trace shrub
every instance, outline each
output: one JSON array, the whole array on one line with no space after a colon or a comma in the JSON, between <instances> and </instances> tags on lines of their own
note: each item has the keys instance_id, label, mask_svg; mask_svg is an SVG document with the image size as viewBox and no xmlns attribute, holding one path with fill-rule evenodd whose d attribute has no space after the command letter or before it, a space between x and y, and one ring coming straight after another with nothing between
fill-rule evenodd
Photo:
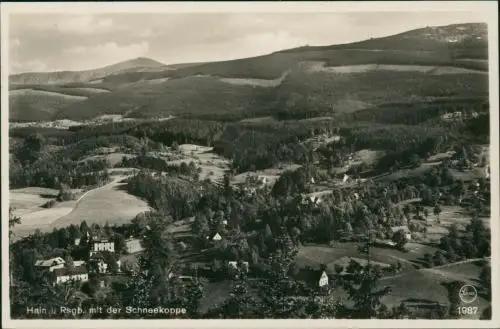
<instances>
[{"instance_id":1,"label":"shrub","mask_svg":"<svg viewBox=\"0 0 500 329\"><path fill-rule=\"evenodd\" d=\"M56 203L56 201L55 200L51 200L42 205L43 208L52 208Z\"/></svg>"}]
</instances>

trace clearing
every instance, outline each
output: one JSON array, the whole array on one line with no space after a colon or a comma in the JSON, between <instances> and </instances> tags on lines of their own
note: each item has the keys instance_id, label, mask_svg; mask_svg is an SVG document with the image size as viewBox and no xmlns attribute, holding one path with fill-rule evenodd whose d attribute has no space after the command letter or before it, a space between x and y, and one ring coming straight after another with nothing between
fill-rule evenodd
<instances>
[{"instance_id":1,"label":"clearing","mask_svg":"<svg viewBox=\"0 0 500 329\"><path fill-rule=\"evenodd\" d=\"M220 78L219 80L226 83L234 85L246 85L256 87L267 87L267 88L279 86L289 73L289 71L284 72L279 78L275 79L258 79L246 78L248 79L242 78Z\"/></svg>"},{"instance_id":2,"label":"clearing","mask_svg":"<svg viewBox=\"0 0 500 329\"><path fill-rule=\"evenodd\" d=\"M103 224L108 223L111 225L115 224L119 225L127 223L134 218L137 214L150 210L147 202L127 193L124 186L126 183L122 182L129 176L122 175L114 176L114 180L110 183L101 187L88 191L76 204L72 211L68 214L56 220L50 225L50 229L65 227L73 224L78 225L84 220L90 225L93 223Z\"/></svg>"},{"instance_id":3,"label":"clearing","mask_svg":"<svg viewBox=\"0 0 500 329\"><path fill-rule=\"evenodd\" d=\"M481 268L470 261L427 269L417 270L410 273L388 278L383 278L380 283L380 287L391 286L392 292L381 300L390 308L398 305L403 301L408 302L425 303L438 302L442 304L449 304L449 294L448 290L444 284L452 282L456 280L466 282L478 286L477 282ZM477 300L469 304L460 306L478 306L480 310L484 310L490 303L480 296ZM469 318L479 318L482 312L478 312L475 316Z\"/></svg>"},{"instance_id":4,"label":"clearing","mask_svg":"<svg viewBox=\"0 0 500 329\"><path fill-rule=\"evenodd\" d=\"M454 74L487 74L487 72L459 67L445 66L412 65L397 65L375 64L348 65L344 66L325 66L326 63L322 62L312 62L309 66L309 71L314 72L326 72L340 74L344 74L361 73L373 71L386 71L409 72L419 72L433 75Z\"/></svg>"},{"instance_id":5,"label":"clearing","mask_svg":"<svg viewBox=\"0 0 500 329\"><path fill-rule=\"evenodd\" d=\"M65 99L72 100L84 100L88 98L89 97L81 96L70 95L62 93L47 91L38 90L30 89L16 89L18 90L13 90L9 91L9 96L57 96Z\"/></svg>"}]
</instances>

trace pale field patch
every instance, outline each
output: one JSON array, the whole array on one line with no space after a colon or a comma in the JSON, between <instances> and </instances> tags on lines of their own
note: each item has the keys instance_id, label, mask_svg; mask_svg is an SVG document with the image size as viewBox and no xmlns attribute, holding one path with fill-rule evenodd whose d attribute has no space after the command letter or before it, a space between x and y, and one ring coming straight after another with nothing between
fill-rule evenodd
<instances>
[{"instance_id":1,"label":"pale field patch","mask_svg":"<svg viewBox=\"0 0 500 329\"><path fill-rule=\"evenodd\" d=\"M345 74L362 73L376 71L414 72L416 72L434 75L455 74L487 74L487 72L476 70L450 66L413 65L403 65L381 64L362 64L356 65L334 66L325 66L325 62L309 62L308 69L311 72L326 72L338 74Z\"/></svg>"},{"instance_id":2,"label":"pale field patch","mask_svg":"<svg viewBox=\"0 0 500 329\"><path fill-rule=\"evenodd\" d=\"M98 88L84 87L81 87L77 88L71 88L71 90L75 90L86 91L94 93L105 93L110 92L109 90L105 89Z\"/></svg>"},{"instance_id":3,"label":"pale field patch","mask_svg":"<svg viewBox=\"0 0 500 329\"><path fill-rule=\"evenodd\" d=\"M58 190L46 188L34 187L26 187L28 188L15 189L9 190L9 207L14 208L13 214L17 216L20 216L37 211L41 211L40 207L51 199L55 199L59 193Z\"/></svg>"},{"instance_id":4,"label":"pale field patch","mask_svg":"<svg viewBox=\"0 0 500 329\"><path fill-rule=\"evenodd\" d=\"M58 219L52 223L51 229L55 227L59 228L68 226L72 224L78 225L85 220L88 224L97 223L103 225L107 223L120 225L128 222L134 218L139 213L150 210L147 202L127 193L124 189L126 183L121 182L129 176L116 176L114 181L102 187L91 190L82 198L76 204L72 212Z\"/></svg>"},{"instance_id":5,"label":"pale field patch","mask_svg":"<svg viewBox=\"0 0 500 329\"><path fill-rule=\"evenodd\" d=\"M281 75L281 77L274 79L266 79L244 78L220 78L219 80L225 83L236 85L246 85L256 87L262 87L267 88L276 87L280 85L288 74L289 70Z\"/></svg>"},{"instance_id":6,"label":"pale field patch","mask_svg":"<svg viewBox=\"0 0 500 329\"><path fill-rule=\"evenodd\" d=\"M60 97L65 99L76 100L84 100L88 98L89 97L82 96L70 95L62 93L47 91L38 90L30 89L16 89L18 90L13 90L9 91L9 96L55 96Z\"/></svg>"},{"instance_id":7,"label":"pale field patch","mask_svg":"<svg viewBox=\"0 0 500 329\"><path fill-rule=\"evenodd\" d=\"M112 152L108 154L98 154L90 156L87 157L81 160L82 162L92 160L107 160L110 164L113 168L116 164L121 163L121 162L124 157L129 159L135 157L135 155L127 153L116 152Z\"/></svg>"},{"instance_id":8,"label":"pale field patch","mask_svg":"<svg viewBox=\"0 0 500 329\"><path fill-rule=\"evenodd\" d=\"M427 161L430 162L442 161L442 160L451 158L456 152L454 151L448 151L446 152L438 153L427 158Z\"/></svg>"}]
</instances>

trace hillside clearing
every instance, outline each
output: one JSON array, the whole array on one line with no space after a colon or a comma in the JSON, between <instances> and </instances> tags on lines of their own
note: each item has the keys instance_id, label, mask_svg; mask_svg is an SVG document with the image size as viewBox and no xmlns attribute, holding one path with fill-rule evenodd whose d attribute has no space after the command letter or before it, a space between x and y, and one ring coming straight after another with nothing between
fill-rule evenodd
<instances>
[{"instance_id":1,"label":"hillside clearing","mask_svg":"<svg viewBox=\"0 0 500 329\"><path fill-rule=\"evenodd\" d=\"M312 72L326 72L340 74L363 73L373 71L385 71L408 72L415 72L426 73L434 75L453 74L487 74L487 72L476 70L450 66L438 66L416 65L398 65L376 64L349 65L341 66L325 66L326 62L314 62L309 65L308 69Z\"/></svg>"},{"instance_id":2,"label":"hillside clearing","mask_svg":"<svg viewBox=\"0 0 500 329\"><path fill-rule=\"evenodd\" d=\"M274 79L257 79L245 78L247 79L239 78L221 78L220 81L230 84L235 85L245 85L257 87L264 87L268 88L275 87L279 86L283 81L285 79L289 72L287 70L281 77Z\"/></svg>"},{"instance_id":3,"label":"hillside clearing","mask_svg":"<svg viewBox=\"0 0 500 329\"><path fill-rule=\"evenodd\" d=\"M70 88L73 90L86 91L92 93L101 93L110 92L109 90L100 88L82 87L80 88Z\"/></svg>"},{"instance_id":4,"label":"hillside clearing","mask_svg":"<svg viewBox=\"0 0 500 329\"><path fill-rule=\"evenodd\" d=\"M84 100L88 98L89 97L82 96L70 95L62 93L48 91L29 89L15 89L17 90L13 90L9 91L9 96L55 96L60 97L64 99L71 100Z\"/></svg>"},{"instance_id":5,"label":"hillside clearing","mask_svg":"<svg viewBox=\"0 0 500 329\"><path fill-rule=\"evenodd\" d=\"M121 182L129 176L116 176L112 182L102 187L90 191L82 198L77 203L70 213L56 220L50 225L50 229L65 227L73 224L78 225L85 220L90 225L93 223L103 224L108 223L111 225L116 224L120 225L128 222L134 218L139 213L150 210L146 202L138 198L127 193L124 189L125 183Z\"/></svg>"}]
</instances>

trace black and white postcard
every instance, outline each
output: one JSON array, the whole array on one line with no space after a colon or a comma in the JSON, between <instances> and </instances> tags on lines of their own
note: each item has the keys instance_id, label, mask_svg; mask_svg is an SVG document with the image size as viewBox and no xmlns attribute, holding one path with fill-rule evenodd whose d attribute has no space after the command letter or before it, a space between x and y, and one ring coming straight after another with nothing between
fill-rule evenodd
<instances>
[{"instance_id":1,"label":"black and white postcard","mask_svg":"<svg viewBox=\"0 0 500 329\"><path fill-rule=\"evenodd\" d=\"M498 7L496 2L319 2L29 3L2 3L2 280L3 328L119 328L123 327L222 328L376 327L493 328L499 327L499 287L498 46Z\"/></svg>"}]
</instances>

